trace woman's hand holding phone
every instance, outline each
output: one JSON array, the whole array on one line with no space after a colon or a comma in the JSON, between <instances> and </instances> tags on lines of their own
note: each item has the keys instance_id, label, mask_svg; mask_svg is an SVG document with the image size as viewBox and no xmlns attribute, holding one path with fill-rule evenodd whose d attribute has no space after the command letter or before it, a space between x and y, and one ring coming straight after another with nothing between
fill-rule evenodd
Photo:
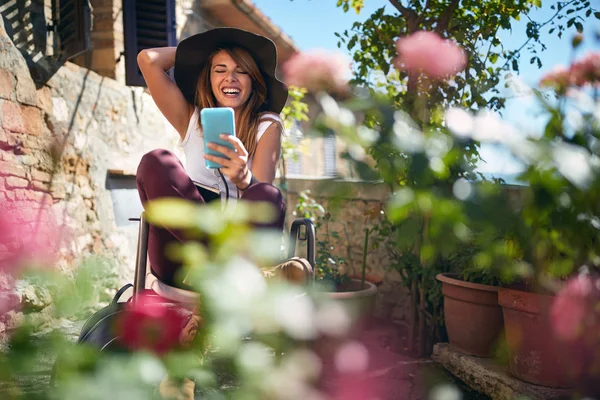
<instances>
[{"instance_id":1,"label":"woman's hand holding phone","mask_svg":"<svg viewBox=\"0 0 600 400\"><path fill-rule=\"evenodd\" d=\"M208 154L204 156L207 160L215 162L221 165L220 171L233 183L239 188L245 188L250 184L251 176L248 166L248 153L239 138L228 134L220 134L221 140L232 143L234 150L213 142L208 142L207 145L211 150L217 151L226 157L221 157Z\"/></svg>"}]
</instances>

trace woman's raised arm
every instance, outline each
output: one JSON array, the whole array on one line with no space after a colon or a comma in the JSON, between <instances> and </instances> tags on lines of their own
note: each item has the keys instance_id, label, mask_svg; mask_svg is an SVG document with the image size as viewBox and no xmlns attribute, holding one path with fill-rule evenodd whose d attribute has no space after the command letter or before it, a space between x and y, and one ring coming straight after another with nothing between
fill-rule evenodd
<instances>
[{"instance_id":1,"label":"woman's raised arm","mask_svg":"<svg viewBox=\"0 0 600 400\"><path fill-rule=\"evenodd\" d=\"M166 73L169 69L173 67L175 61L176 47L166 47L162 48L154 48L142 50L137 57L138 64L146 82L147 86L154 101L159 109L165 117L178 132L183 139L186 133L190 118L193 112L193 106L188 103L178 87L169 77Z\"/></svg>"}]
</instances>

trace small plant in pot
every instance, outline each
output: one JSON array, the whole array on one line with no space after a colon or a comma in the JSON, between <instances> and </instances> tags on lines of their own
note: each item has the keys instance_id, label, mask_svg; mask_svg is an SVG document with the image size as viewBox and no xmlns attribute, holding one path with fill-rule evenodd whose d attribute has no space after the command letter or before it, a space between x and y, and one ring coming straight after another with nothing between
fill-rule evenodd
<instances>
[{"instance_id":1,"label":"small plant in pot","mask_svg":"<svg viewBox=\"0 0 600 400\"><path fill-rule=\"evenodd\" d=\"M310 191L305 191L299 194L294 215L312 219L317 231L316 242L315 274L319 290L326 294L329 298L342 301L357 310L357 315L371 315L375 306L377 286L366 278L366 254L368 242L368 235L363 252L363 258L359 278L349 274L346 258L338 255L340 251L336 251L336 245L341 236L338 232L329 229L329 223L332 219L331 214L327 212L323 206L310 196Z\"/></svg>"}]
</instances>

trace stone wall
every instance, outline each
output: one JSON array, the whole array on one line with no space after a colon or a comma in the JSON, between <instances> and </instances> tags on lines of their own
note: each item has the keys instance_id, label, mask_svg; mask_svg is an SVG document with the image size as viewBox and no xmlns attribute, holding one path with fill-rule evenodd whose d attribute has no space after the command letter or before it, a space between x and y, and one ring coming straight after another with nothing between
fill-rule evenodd
<instances>
[{"instance_id":1,"label":"stone wall","mask_svg":"<svg viewBox=\"0 0 600 400\"><path fill-rule=\"evenodd\" d=\"M43 206L55 220L52 240L60 242L61 254L58 266L67 270L79 260L89 254L104 255L116 263L123 281L132 279L137 227L135 223L118 226L115 221L114 199L107 188L110 170L134 171L142 155L151 149L161 147L177 150L178 136L158 111L149 95L139 88L128 87L71 63L61 67L45 85L36 89L23 56L8 36L0 19L0 193L2 200L11 200L10 205L26 224L33 223L39 209Z\"/></svg>"}]
</instances>

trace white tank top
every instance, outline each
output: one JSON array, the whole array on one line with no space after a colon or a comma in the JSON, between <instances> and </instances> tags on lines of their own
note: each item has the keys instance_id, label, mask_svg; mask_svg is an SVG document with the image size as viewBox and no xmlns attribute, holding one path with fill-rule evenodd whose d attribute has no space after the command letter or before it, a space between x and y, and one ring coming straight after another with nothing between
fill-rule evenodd
<instances>
[{"instance_id":1,"label":"white tank top","mask_svg":"<svg viewBox=\"0 0 600 400\"><path fill-rule=\"evenodd\" d=\"M224 190L223 184L220 185L221 178L216 169L208 169L205 165L203 136L198 124L199 112L197 106L190 120L186 134L180 145L185 155L186 160L185 169L193 182L210 190L220 192ZM273 113L262 115L258 128L256 139L258 143L269 126L274 122L278 122L283 126L281 119ZM232 183L226 177L230 198L238 198L239 194L236 185ZM250 169L252 165L252 157L248 163Z\"/></svg>"}]
</instances>

